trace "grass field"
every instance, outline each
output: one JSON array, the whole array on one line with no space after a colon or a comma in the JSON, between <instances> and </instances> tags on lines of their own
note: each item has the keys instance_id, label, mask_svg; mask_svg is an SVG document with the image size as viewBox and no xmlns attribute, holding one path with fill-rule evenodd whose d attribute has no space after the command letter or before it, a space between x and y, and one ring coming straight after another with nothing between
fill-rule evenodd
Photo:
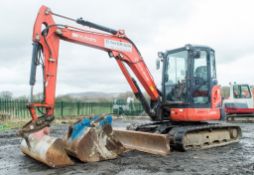
<instances>
[{"instance_id":1,"label":"grass field","mask_svg":"<svg viewBox=\"0 0 254 175\"><path fill-rule=\"evenodd\" d=\"M19 120L15 119L17 120L9 120L1 121L0 124L0 132L6 131L10 129L16 128L20 128L28 121L26 120Z\"/></svg>"}]
</instances>

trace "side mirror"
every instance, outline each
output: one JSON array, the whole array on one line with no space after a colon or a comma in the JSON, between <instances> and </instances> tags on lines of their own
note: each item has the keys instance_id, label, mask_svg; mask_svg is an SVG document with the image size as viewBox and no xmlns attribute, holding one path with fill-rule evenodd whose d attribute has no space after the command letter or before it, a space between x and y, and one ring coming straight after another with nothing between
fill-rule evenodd
<instances>
[{"instance_id":1,"label":"side mirror","mask_svg":"<svg viewBox=\"0 0 254 175\"><path fill-rule=\"evenodd\" d=\"M217 79L213 79L212 82L213 85L217 85L218 84L218 80Z\"/></svg>"},{"instance_id":2,"label":"side mirror","mask_svg":"<svg viewBox=\"0 0 254 175\"><path fill-rule=\"evenodd\" d=\"M156 69L159 70L160 68L160 63L163 59L164 57L164 53L162 52L158 52L158 57L156 61Z\"/></svg>"},{"instance_id":3,"label":"side mirror","mask_svg":"<svg viewBox=\"0 0 254 175\"><path fill-rule=\"evenodd\" d=\"M163 58L164 57L164 53L162 52L158 52L158 56L159 58Z\"/></svg>"},{"instance_id":4,"label":"side mirror","mask_svg":"<svg viewBox=\"0 0 254 175\"><path fill-rule=\"evenodd\" d=\"M156 69L159 70L160 68L160 64L161 60L162 59L158 58L156 60Z\"/></svg>"}]
</instances>

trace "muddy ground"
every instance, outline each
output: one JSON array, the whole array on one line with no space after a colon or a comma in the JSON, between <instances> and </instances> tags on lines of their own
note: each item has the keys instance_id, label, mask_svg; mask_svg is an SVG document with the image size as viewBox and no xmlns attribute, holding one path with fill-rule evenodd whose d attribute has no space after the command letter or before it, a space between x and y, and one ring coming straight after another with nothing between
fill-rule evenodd
<instances>
[{"instance_id":1,"label":"muddy ground","mask_svg":"<svg viewBox=\"0 0 254 175\"><path fill-rule=\"evenodd\" d=\"M92 163L84 163L78 162L73 166L56 169L52 169L25 156L20 151L19 146L21 139L15 135L17 130L12 130L0 133L0 174L2 175L9 174L7 175L32 174L46 174L50 175L59 174L87 174L85 175L94 174L102 175L113 174L121 175L126 174L134 175L149 174L157 175L162 174L169 174L182 175L191 174L195 175L202 174L254 174L254 124L240 124L243 131L243 136L240 142L235 144L213 149L184 152L171 152L169 156L164 157L133 151L126 153L119 158L114 160ZM67 125L58 125L53 127L52 135L59 136L67 129ZM115 126L122 127L130 122L126 121L118 120L114 122Z\"/></svg>"}]
</instances>

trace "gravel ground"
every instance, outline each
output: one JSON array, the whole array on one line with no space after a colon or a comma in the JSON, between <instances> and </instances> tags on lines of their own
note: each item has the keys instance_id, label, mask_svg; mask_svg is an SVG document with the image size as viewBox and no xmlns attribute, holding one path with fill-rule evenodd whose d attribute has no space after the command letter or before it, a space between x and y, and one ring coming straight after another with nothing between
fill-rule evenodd
<instances>
[{"instance_id":1,"label":"gravel ground","mask_svg":"<svg viewBox=\"0 0 254 175\"><path fill-rule=\"evenodd\" d=\"M59 174L87 174L85 175L94 174L102 175L113 174L122 175L126 174L134 175L149 174L153 175L166 174L184 175L189 174L193 175L206 174L254 174L254 124L239 124L243 131L243 136L240 142L235 144L222 147L205 150L182 152L173 152L165 157L153 155L135 151L128 152L117 159L93 163L88 163L76 162L75 165L63 168L56 169L52 169L25 156L20 151L19 146L21 139L15 135L18 130L12 130L0 133L0 174L2 175L9 174L7 175L32 174L46 174L50 175ZM56 136L61 136L67 129L67 125L54 125L52 134ZM124 127L129 121L115 120L114 125L118 127Z\"/></svg>"}]
</instances>

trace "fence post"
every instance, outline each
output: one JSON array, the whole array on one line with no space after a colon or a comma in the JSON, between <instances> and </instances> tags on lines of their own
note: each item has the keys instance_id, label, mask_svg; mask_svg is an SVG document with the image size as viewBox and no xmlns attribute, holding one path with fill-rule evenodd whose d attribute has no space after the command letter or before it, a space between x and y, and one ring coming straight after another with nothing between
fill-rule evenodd
<instances>
[{"instance_id":1,"label":"fence post","mask_svg":"<svg viewBox=\"0 0 254 175\"><path fill-rule=\"evenodd\" d=\"M23 101L22 98L19 102L20 114L23 120L25 117L24 111L25 113L24 109L22 101Z\"/></svg>"},{"instance_id":2,"label":"fence post","mask_svg":"<svg viewBox=\"0 0 254 175\"><path fill-rule=\"evenodd\" d=\"M78 100L77 105L77 114L79 117L80 113L80 102Z\"/></svg>"},{"instance_id":3,"label":"fence post","mask_svg":"<svg viewBox=\"0 0 254 175\"><path fill-rule=\"evenodd\" d=\"M64 106L63 101L61 101L60 106L61 113L60 111L61 115L60 113L61 117L63 117L63 110Z\"/></svg>"},{"instance_id":4,"label":"fence post","mask_svg":"<svg viewBox=\"0 0 254 175\"><path fill-rule=\"evenodd\" d=\"M7 99L4 99L4 112L7 113Z\"/></svg>"}]
</instances>

